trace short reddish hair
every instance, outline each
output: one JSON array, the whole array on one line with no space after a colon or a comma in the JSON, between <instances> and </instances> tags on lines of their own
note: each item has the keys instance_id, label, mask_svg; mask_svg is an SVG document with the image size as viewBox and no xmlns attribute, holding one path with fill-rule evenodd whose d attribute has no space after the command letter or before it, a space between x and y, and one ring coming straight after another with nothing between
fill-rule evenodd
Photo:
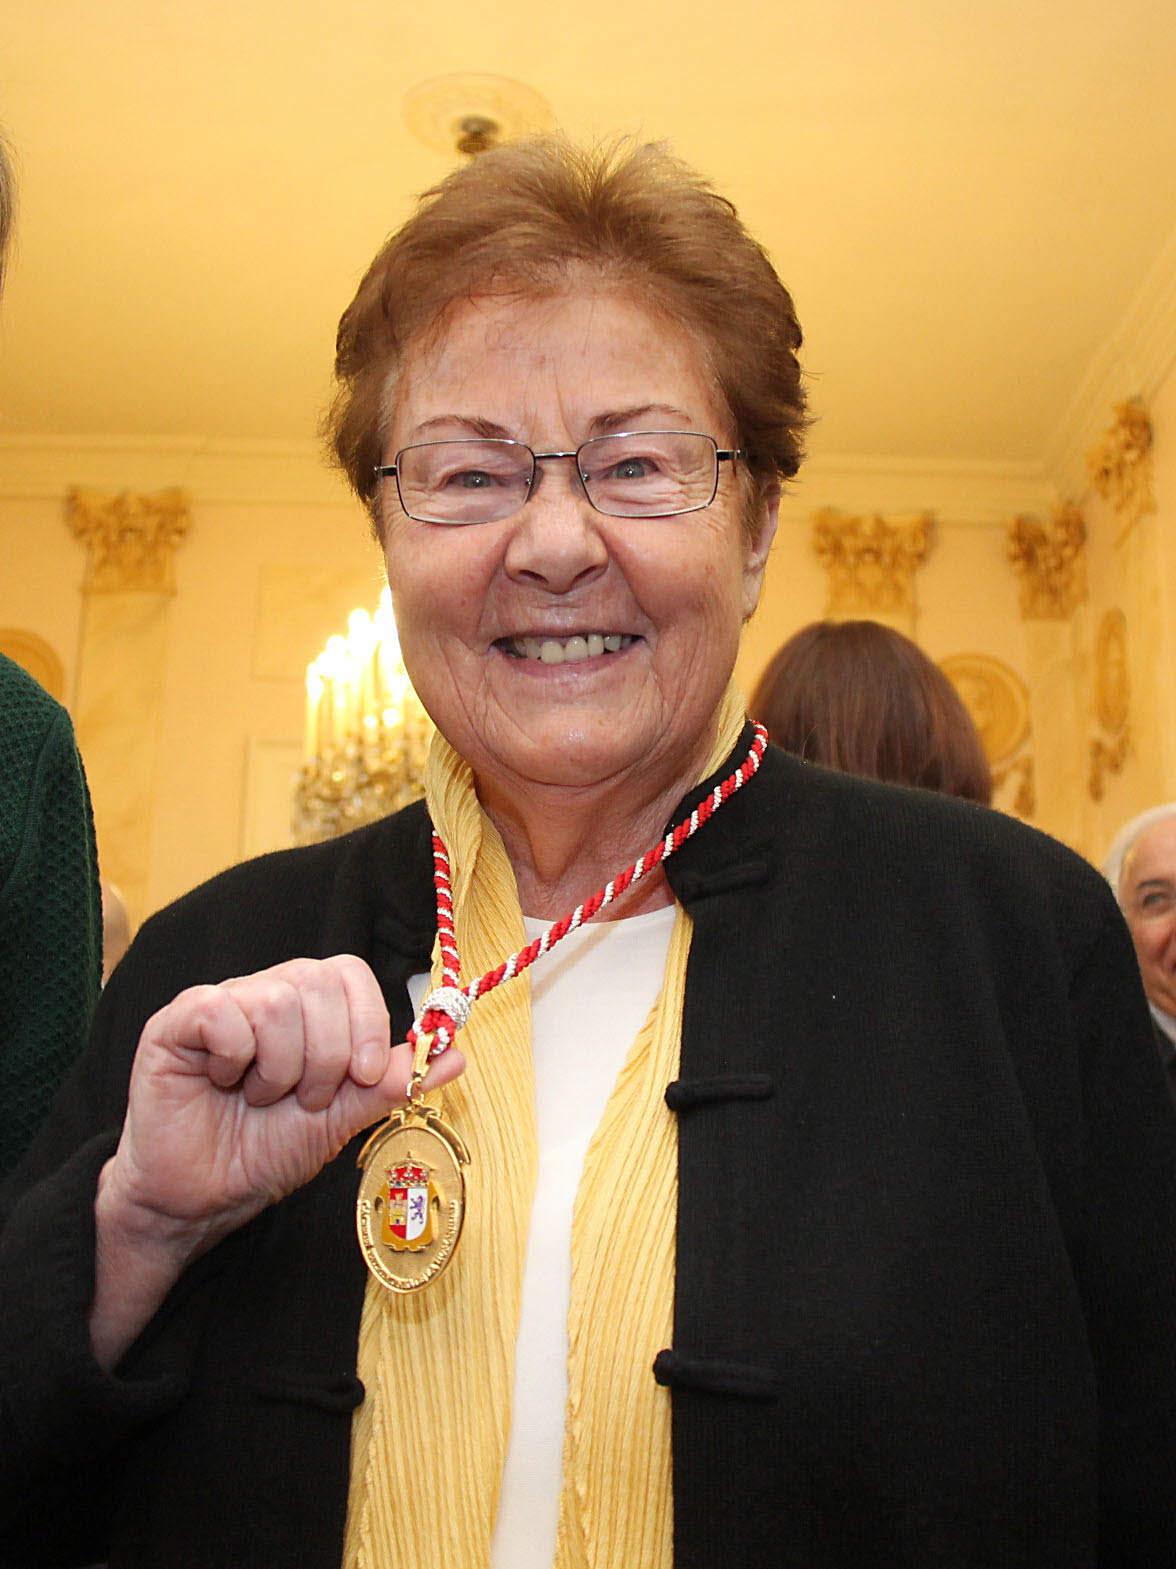
<instances>
[{"instance_id":1,"label":"short reddish hair","mask_svg":"<svg viewBox=\"0 0 1176 1569\"><path fill-rule=\"evenodd\" d=\"M450 309L459 301L497 292L542 296L579 281L616 286L671 318L696 339L730 413L753 480L748 517L772 485L795 474L801 459L805 403L797 354L802 338L792 301L762 248L745 229L731 204L663 147L619 141L583 150L558 135L511 143L478 155L422 197L415 215L389 238L367 271L339 326L335 369L338 391L326 424L331 447L356 492L372 511L377 488L374 476L394 398L394 376L408 348L443 328Z\"/></svg>"},{"instance_id":2,"label":"short reddish hair","mask_svg":"<svg viewBox=\"0 0 1176 1569\"><path fill-rule=\"evenodd\" d=\"M877 622L861 620L837 623L820 620L801 629L778 650L760 678L749 705L751 715L765 726L773 743L804 758L844 772L933 790L990 805L992 792L991 772L976 727L951 682L911 639Z\"/></svg>"}]
</instances>

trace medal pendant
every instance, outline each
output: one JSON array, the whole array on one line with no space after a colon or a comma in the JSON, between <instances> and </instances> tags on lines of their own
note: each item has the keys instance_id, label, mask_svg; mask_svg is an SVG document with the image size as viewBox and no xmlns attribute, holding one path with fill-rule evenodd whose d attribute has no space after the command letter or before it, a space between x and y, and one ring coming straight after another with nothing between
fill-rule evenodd
<instances>
[{"instance_id":1,"label":"medal pendant","mask_svg":"<svg viewBox=\"0 0 1176 1569\"><path fill-rule=\"evenodd\" d=\"M470 1160L461 1140L432 1107L411 1103L398 1110L367 1141L357 1160L363 1171L357 1201L356 1221L359 1244L370 1272L381 1285L394 1292L407 1293L421 1289L436 1279L450 1262L460 1237L465 1213L465 1181L462 1169Z\"/></svg>"}]
</instances>

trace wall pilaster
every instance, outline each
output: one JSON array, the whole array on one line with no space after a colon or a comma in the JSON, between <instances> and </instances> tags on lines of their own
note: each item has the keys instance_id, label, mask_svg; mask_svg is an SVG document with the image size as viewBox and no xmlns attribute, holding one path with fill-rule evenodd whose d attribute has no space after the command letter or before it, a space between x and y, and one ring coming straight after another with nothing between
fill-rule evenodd
<instances>
[{"instance_id":1,"label":"wall pilaster","mask_svg":"<svg viewBox=\"0 0 1176 1569\"><path fill-rule=\"evenodd\" d=\"M75 725L90 784L103 875L119 885L135 923L147 912L152 831L154 823L164 702L169 607L175 592L174 556L190 527L188 499L182 491L171 489L150 495L127 492L115 495L77 488L67 498L68 525L87 548L79 654Z\"/></svg>"}]
</instances>

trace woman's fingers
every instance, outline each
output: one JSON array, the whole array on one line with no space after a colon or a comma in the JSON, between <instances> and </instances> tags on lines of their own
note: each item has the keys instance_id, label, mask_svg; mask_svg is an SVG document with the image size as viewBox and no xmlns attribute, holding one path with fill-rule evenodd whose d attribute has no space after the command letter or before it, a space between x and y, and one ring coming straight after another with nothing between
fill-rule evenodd
<instances>
[{"instance_id":1,"label":"woman's fingers","mask_svg":"<svg viewBox=\"0 0 1176 1569\"><path fill-rule=\"evenodd\" d=\"M329 1106L349 1072L360 1082L379 1082L388 1060L389 1024L382 993L369 967L355 956L343 955L321 960L294 960L255 975L231 979L221 986L251 1032L251 1059L239 1075L244 1100L251 1106L268 1107L293 1092L304 1109L313 1113ZM206 1033L205 1040L211 1056L221 1056L226 1048ZM241 1064L242 1047L233 1029L232 1062ZM227 1088L225 1075L215 1072L210 1061L210 1078Z\"/></svg>"},{"instance_id":2,"label":"woman's fingers","mask_svg":"<svg viewBox=\"0 0 1176 1569\"><path fill-rule=\"evenodd\" d=\"M274 1104L302 1082L306 1070L307 1047L303 999L299 988L288 975L264 974L228 983L227 990L248 1021L253 1035L254 1051L253 1059L241 1082L241 1092L248 1105L262 1107Z\"/></svg>"},{"instance_id":3,"label":"woman's fingers","mask_svg":"<svg viewBox=\"0 0 1176 1569\"><path fill-rule=\"evenodd\" d=\"M266 1187L280 1166L280 1189L303 1181L357 1132L406 1099L414 1054L408 1044L390 1044L390 1025L382 991L367 963L350 954L321 960L292 960L258 973L188 990L148 1022L141 1047L131 1105L138 1144L162 1140L151 1158L165 1163L174 1155L181 1111L191 1137L231 1166L253 1174L245 1180ZM452 1048L431 1063L425 1089L448 1082L463 1070L464 1058Z\"/></svg>"},{"instance_id":4,"label":"woman's fingers","mask_svg":"<svg viewBox=\"0 0 1176 1569\"><path fill-rule=\"evenodd\" d=\"M164 1050L168 1066L191 1075L203 1075L220 1088L227 1089L237 1084L248 1070L255 1057L256 1043L251 1022L225 986L203 985L186 990L147 1021L141 1044L149 1043Z\"/></svg>"},{"instance_id":5,"label":"woman's fingers","mask_svg":"<svg viewBox=\"0 0 1176 1569\"><path fill-rule=\"evenodd\" d=\"M358 1085L369 1087L380 1082L388 1068L390 1044L390 1023L382 992L369 966L355 955L337 955L333 961L347 997L350 1023L350 1057L344 1069Z\"/></svg>"},{"instance_id":6,"label":"woman's fingers","mask_svg":"<svg viewBox=\"0 0 1176 1569\"><path fill-rule=\"evenodd\" d=\"M406 1043L397 1043L388 1055L385 1073L379 1087L390 1104L406 1100L414 1053L412 1047ZM421 1087L424 1093L440 1087L456 1078L464 1071L466 1060L462 1052L455 1047L450 1047L431 1061Z\"/></svg>"}]
</instances>

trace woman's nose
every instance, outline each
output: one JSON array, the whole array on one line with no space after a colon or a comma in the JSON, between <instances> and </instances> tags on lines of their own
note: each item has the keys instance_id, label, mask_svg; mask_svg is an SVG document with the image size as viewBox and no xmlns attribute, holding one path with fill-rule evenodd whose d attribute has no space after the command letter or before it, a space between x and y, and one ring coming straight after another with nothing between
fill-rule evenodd
<instances>
[{"instance_id":1,"label":"woman's nose","mask_svg":"<svg viewBox=\"0 0 1176 1569\"><path fill-rule=\"evenodd\" d=\"M599 525L601 519L589 503L571 463L560 463L538 470L531 495L517 515L505 553L505 568L511 577L560 594L590 582L608 567L608 548Z\"/></svg>"}]
</instances>

